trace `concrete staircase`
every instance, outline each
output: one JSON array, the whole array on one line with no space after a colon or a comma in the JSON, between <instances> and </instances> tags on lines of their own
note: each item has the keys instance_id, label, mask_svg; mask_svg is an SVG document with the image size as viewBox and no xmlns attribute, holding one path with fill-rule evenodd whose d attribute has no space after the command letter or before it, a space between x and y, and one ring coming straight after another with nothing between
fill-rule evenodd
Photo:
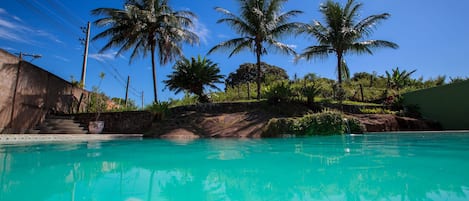
<instances>
[{"instance_id":1,"label":"concrete staircase","mask_svg":"<svg viewBox=\"0 0 469 201\"><path fill-rule=\"evenodd\" d=\"M87 134L88 130L86 129L86 125L83 125L75 121L74 121L73 117L67 116L47 116L45 121L34 130L31 131L31 133L44 134Z\"/></svg>"}]
</instances>

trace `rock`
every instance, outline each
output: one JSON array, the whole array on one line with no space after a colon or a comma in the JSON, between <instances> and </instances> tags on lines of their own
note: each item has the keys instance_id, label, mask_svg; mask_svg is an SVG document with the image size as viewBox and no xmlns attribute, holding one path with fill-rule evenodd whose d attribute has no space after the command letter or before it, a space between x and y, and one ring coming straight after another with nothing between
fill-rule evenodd
<instances>
[{"instance_id":1,"label":"rock","mask_svg":"<svg viewBox=\"0 0 469 201\"><path fill-rule=\"evenodd\" d=\"M390 114L351 114L349 115L359 120L365 127L367 132L376 132L399 131L420 131L437 130L441 130L441 127L436 123L431 121L425 120L406 117L402 117Z\"/></svg>"}]
</instances>

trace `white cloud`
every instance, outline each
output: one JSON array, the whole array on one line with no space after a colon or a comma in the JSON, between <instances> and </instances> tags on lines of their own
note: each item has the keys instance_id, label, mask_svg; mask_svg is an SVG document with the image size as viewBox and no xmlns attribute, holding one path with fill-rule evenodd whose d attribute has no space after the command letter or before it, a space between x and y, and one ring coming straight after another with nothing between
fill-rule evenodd
<instances>
[{"instance_id":1,"label":"white cloud","mask_svg":"<svg viewBox=\"0 0 469 201\"><path fill-rule=\"evenodd\" d=\"M198 19L194 19L193 21L194 25L193 29L191 31L197 34L199 38L199 39L202 43L207 44L207 37L209 36L210 32L203 23L201 23Z\"/></svg>"},{"instance_id":2,"label":"white cloud","mask_svg":"<svg viewBox=\"0 0 469 201\"><path fill-rule=\"evenodd\" d=\"M218 34L217 37L222 39L226 39L230 37L229 36L222 34Z\"/></svg>"},{"instance_id":3,"label":"white cloud","mask_svg":"<svg viewBox=\"0 0 469 201\"><path fill-rule=\"evenodd\" d=\"M35 31L38 36L44 37L49 39L50 40L59 44L66 44L55 36L45 31L41 30L37 30Z\"/></svg>"},{"instance_id":4,"label":"white cloud","mask_svg":"<svg viewBox=\"0 0 469 201\"><path fill-rule=\"evenodd\" d=\"M64 57L58 56L59 55L54 55L54 58L67 62L71 61L70 60Z\"/></svg>"},{"instance_id":5,"label":"white cloud","mask_svg":"<svg viewBox=\"0 0 469 201\"><path fill-rule=\"evenodd\" d=\"M3 39L15 42L34 44L39 44L31 38L38 37L45 38L49 40L59 44L63 44L63 42L53 35L46 31L42 30L35 30L26 26L20 18L16 16L11 15L4 9L0 8L0 14L3 14L0 17L0 38Z\"/></svg>"},{"instance_id":6,"label":"white cloud","mask_svg":"<svg viewBox=\"0 0 469 201\"><path fill-rule=\"evenodd\" d=\"M9 31L10 30L6 30L1 27L0 28L0 39L4 39L6 40L20 42L24 43L28 43L28 41L24 39L17 34Z\"/></svg>"},{"instance_id":7,"label":"white cloud","mask_svg":"<svg viewBox=\"0 0 469 201\"><path fill-rule=\"evenodd\" d=\"M18 21L21 22L24 21L20 18L16 16L13 16L13 20L14 19Z\"/></svg>"},{"instance_id":8,"label":"white cloud","mask_svg":"<svg viewBox=\"0 0 469 201\"><path fill-rule=\"evenodd\" d=\"M18 52L18 50L14 48L10 47L8 47L2 46L4 47L0 47L0 49L6 50L12 52Z\"/></svg>"},{"instance_id":9,"label":"white cloud","mask_svg":"<svg viewBox=\"0 0 469 201\"><path fill-rule=\"evenodd\" d=\"M113 52L102 53L90 54L87 56L98 61L105 62L103 61L110 60L114 60L116 57L117 51L113 51ZM118 56L122 58L122 55L118 55Z\"/></svg>"}]
</instances>

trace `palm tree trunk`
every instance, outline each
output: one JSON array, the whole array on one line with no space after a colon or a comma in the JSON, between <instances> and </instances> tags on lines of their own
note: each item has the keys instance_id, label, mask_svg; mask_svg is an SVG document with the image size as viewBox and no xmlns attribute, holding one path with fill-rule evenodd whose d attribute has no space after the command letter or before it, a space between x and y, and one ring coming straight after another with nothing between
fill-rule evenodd
<instances>
[{"instance_id":1,"label":"palm tree trunk","mask_svg":"<svg viewBox=\"0 0 469 201\"><path fill-rule=\"evenodd\" d=\"M338 81L339 87L341 87L342 81L342 70L341 66L342 62L342 56L343 58L342 52L337 52L337 62L338 62L337 66L338 70L337 68L338 72Z\"/></svg>"},{"instance_id":2,"label":"palm tree trunk","mask_svg":"<svg viewBox=\"0 0 469 201\"><path fill-rule=\"evenodd\" d=\"M256 55L257 61L257 99L260 100L261 98L261 92L260 94L261 88L261 72L262 74L261 67L261 49L260 45L257 45Z\"/></svg>"},{"instance_id":3,"label":"palm tree trunk","mask_svg":"<svg viewBox=\"0 0 469 201\"><path fill-rule=\"evenodd\" d=\"M156 73L155 56L155 47L153 44L151 47L151 52L152 68L153 81L154 97L154 102L157 103L158 103L157 94L157 80Z\"/></svg>"}]
</instances>

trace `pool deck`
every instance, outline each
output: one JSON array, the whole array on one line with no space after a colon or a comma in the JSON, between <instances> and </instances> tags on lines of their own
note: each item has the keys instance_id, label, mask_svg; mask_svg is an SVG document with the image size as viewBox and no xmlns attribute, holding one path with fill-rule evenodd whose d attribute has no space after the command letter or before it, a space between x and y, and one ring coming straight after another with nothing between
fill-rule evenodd
<instances>
[{"instance_id":1,"label":"pool deck","mask_svg":"<svg viewBox=\"0 0 469 201\"><path fill-rule=\"evenodd\" d=\"M144 134L0 134L0 143L12 143L35 142L44 142L65 141L81 141L104 140L128 139L141 139Z\"/></svg>"}]
</instances>

